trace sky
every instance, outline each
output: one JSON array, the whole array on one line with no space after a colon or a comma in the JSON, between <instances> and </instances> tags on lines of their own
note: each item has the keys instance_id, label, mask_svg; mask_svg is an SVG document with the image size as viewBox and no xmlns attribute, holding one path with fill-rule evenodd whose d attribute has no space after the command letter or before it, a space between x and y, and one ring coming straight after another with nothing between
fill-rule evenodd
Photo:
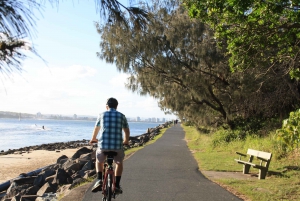
<instances>
[{"instance_id":1,"label":"sky","mask_svg":"<svg viewBox=\"0 0 300 201\"><path fill-rule=\"evenodd\" d=\"M128 117L133 117L150 118L151 117L172 119L177 118L173 115L166 115L159 108L156 100L148 96L141 96L126 89L124 84L128 75L118 72L115 66L97 58L96 53L100 51L100 36L97 32L93 22L102 22L98 12L97 14L94 0L69 0L60 2L58 6L52 6L48 3L46 3L41 13L36 14L37 18L33 37L30 40L42 58L32 55L23 62L22 66L24 70L21 74L15 73L9 78L0 75L0 111L8 111L35 114L39 112L43 114L72 115L74 114L96 116L105 110L106 100L110 97L115 97L119 102L118 110ZM127 1L120 1L125 5L129 5Z\"/></svg>"}]
</instances>

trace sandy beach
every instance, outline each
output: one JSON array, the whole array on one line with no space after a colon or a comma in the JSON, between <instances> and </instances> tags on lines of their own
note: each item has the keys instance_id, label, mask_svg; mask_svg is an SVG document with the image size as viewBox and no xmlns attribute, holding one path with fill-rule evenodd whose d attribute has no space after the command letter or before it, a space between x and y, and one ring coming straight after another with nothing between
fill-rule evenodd
<instances>
[{"instance_id":1,"label":"sandy beach","mask_svg":"<svg viewBox=\"0 0 300 201\"><path fill-rule=\"evenodd\" d=\"M57 151L37 150L32 151L28 152L24 152L21 154L16 154L0 155L0 183L2 183L14 178L18 177L21 173L27 173L46 166L49 165L56 163L57 160L60 156L65 155L69 157L73 156L73 154L79 149L66 149L58 152Z\"/></svg>"}]
</instances>

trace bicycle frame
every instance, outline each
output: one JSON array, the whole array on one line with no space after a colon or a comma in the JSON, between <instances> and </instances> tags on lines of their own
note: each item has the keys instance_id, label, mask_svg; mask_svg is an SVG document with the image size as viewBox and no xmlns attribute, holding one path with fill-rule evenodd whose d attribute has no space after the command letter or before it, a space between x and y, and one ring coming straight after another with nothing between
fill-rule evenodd
<instances>
[{"instance_id":1,"label":"bicycle frame","mask_svg":"<svg viewBox=\"0 0 300 201\"><path fill-rule=\"evenodd\" d=\"M101 200L109 201L112 199L110 198L115 198L115 192L114 194L115 188L115 183L116 181L114 173L113 164L113 160L114 156L113 155L108 153L105 164L104 165L104 176L102 189L103 199Z\"/></svg>"}]
</instances>

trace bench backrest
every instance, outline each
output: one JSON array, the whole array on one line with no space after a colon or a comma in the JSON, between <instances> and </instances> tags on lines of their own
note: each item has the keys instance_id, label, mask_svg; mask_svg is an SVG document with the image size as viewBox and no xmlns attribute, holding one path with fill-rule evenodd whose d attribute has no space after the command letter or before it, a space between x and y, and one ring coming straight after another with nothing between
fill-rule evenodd
<instances>
[{"instance_id":1,"label":"bench backrest","mask_svg":"<svg viewBox=\"0 0 300 201\"><path fill-rule=\"evenodd\" d=\"M261 151L254 150L252 149L248 149L247 154L250 155L257 157L263 158L269 160L271 159L272 155L272 153L265 152Z\"/></svg>"}]
</instances>

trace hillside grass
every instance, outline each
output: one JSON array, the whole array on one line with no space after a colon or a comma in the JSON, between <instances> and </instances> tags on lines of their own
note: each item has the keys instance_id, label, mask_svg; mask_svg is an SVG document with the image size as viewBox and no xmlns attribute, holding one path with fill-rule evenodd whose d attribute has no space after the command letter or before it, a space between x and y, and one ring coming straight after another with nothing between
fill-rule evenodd
<instances>
[{"instance_id":1,"label":"hillside grass","mask_svg":"<svg viewBox=\"0 0 300 201\"><path fill-rule=\"evenodd\" d=\"M186 133L185 137L189 148L192 152L198 164L200 170L205 171L240 172L241 175L243 166L233 160L239 156L234 152L246 153L248 148L269 152L273 154L267 177L263 180L241 180L233 178L229 179L217 179L215 182L243 195L249 200L256 201L273 201L277 200L284 201L290 200L293 201L297 200L300 201L300 152L299 150L282 157L271 134L267 137L263 138L248 138L244 141L236 141L228 143L221 143L216 146L213 143L216 137L214 134L204 134L199 132L193 127L181 125ZM250 174L258 174L258 169L250 167Z\"/></svg>"}]
</instances>

